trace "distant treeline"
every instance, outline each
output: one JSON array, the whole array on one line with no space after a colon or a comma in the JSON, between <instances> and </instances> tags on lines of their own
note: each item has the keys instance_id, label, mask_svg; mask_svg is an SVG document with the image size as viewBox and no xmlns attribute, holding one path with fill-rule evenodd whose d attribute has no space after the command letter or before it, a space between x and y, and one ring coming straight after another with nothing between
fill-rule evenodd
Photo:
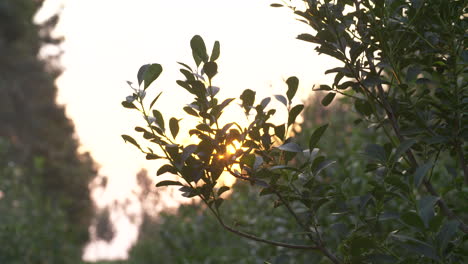
<instances>
[{"instance_id":1,"label":"distant treeline","mask_svg":"<svg viewBox=\"0 0 468 264\"><path fill-rule=\"evenodd\" d=\"M88 231L93 215L93 203L90 197L89 184L96 176L96 167L89 154L78 154L78 143L73 124L65 114L64 107L56 103L57 88L54 82L61 71L56 62L57 56L39 60L38 53L42 45L57 45L62 41L50 35L59 19L57 14L38 26L33 21L33 17L42 5L43 1L29 0L1 0L0 5L0 144L0 188L2 195L0 202L0 243L4 245L9 244L13 246L0 248L0 263L70 263L80 261L83 247L89 239Z\"/></svg>"}]
</instances>

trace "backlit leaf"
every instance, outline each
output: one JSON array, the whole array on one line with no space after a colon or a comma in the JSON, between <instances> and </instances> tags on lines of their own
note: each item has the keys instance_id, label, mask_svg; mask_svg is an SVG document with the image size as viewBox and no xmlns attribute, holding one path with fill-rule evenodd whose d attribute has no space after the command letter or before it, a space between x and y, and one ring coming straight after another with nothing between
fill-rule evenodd
<instances>
[{"instance_id":1,"label":"backlit leaf","mask_svg":"<svg viewBox=\"0 0 468 264\"><path fill-rule=\"evenodd\" d=\"M304 105L300 104L295 106L290 110L288 118L288 126L289 126L294 123L297 117L302 111L304 109Z\"/></svg>"},{"instance_id":2,"label":"backlit leaf","mask_svg":"<svg viewBox=\"0 0 468 264\"><path fill-rule=\"evenodd\" d=\"M329 93L322 99L321 104L324 106L328 106L333 100L336 94L331 92L332 93Z\"/></svg>"},{"instance_id":3,"label":"backlit leaf","mask_svg":"<svg viewBox=\"0 0 468 264\"><path fill-rule=\"evenodd\" d=\"M326 124L316 129L311 136L310 140L309 141L309 149L312 150L317 146L317 144L322 136L326 130L328 126L328 124Z\"/></svg>"},{"instance_id":4,"label":"backlit leaf","mask_svg":"<svg viewBox=\"0 0 468 264\"><path fill-rule=\"evenodd\" d=\"M169 122L169 125L171 133L174 139L175 139L179 131L179 120L175 119L177 118L172 117Z\"/></svg>"},{"instance_id":5,"label":"backlit leaf","mask_svg":"<svg viewBox=\"0 0 468 264\"><path fill-rule=\"evenodd\" d=\"M219 41L215 41L211 55L210 60L212 62L216 61L219 57L220 53L220 43Z\"/></svg>"},{"instance_id":6,"label":"backlit leaf","mask_svg":"<svg viewBox=\"0 0 468 264\"><path fill-rule=\"evenodd\" d=\"M128 142L134 145L138 148L141 149L139 145L136 141L136 140L131 137L132 136L125 135L121 135L125 142Z\"/></svg>"},{"instance_id":7,"label":"backlit leaf","mask_svg":"<svg viewBox=\"0 0 468 264\"><path fill-rule=\"evenodd\" d=\"M298 88L299 82L298 78L294 76L290 77L289 77L286 82L288 86L287 95L288 100L291 101L293 97L294 97L296 93Z\"/></svg>"},{"instance_id":8,"label":"backlit leaf","mask_svg":"<svg viewBox=\"0 0 468 264\"><path fill-rule=\"evenodd\" d=\"M208 57L205 44L201 36L197 35L196 35L191 39L190 44L190 45L194 54L198 56L199 59L206 63L208 61Z\"/></svg>"},{"instance_id":9,"label":"backlit leaf","mask_svg":"<svg viewBox=\"0 0 468 264\"><path fill-rule=\"evenodd\" d=\"M175 186L173 185L179 186L183 186L183 184L177 181L165 180L164 181L158 182L156 185L156 187L171 186Z\"/></svg>"}]
</instances>

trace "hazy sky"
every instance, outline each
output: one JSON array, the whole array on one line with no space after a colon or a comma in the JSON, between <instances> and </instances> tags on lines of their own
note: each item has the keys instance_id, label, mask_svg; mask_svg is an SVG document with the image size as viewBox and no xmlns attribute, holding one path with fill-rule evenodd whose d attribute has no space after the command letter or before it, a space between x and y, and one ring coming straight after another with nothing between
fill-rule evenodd
<instances>
[{"instance_id":1,"label":"hazy sky","mask_svg":"<svg viewBox=\"0 0 468 264\"><path fill-rule=\"evenodd\" d=\"M148 63L161 63L164 68L163 75L152 85L149 97L160 90L164 91L157 107L164 113L182 117L181 106L191 102L187 92L178 86L174 81L182 78L176 60L193 65L189 41L196 34L202 35L210 52L215 39L221 41L221 55L218 62L219 72L214 81L214 85L221 87L221 97L238 97L244 89L249 88L257 91L258 98L285 92L284 80L293 75L300 79L299 95L304 99L309 95L313 84L327 81L323 73L331 63L327 57L316 55L311 44L295 39L298 34L310 31L308 26L296 20L291 10L284 8L270 8L271 0L165 0L46 0L43 13L38 14L39 20L62 5L63 10L56 34L64 36L62 63L64 72L57 81L59 89L59 102L65 104L68 116L73 119L83 151L89 151L100 166L99 173L109 177L108 188L105 193L94 194L99 207L131 196L135 185L135 175L141 167L149 168L149 176L155 176L156 164L146 162L143 155L121 139L120 134L133 134L133 127L144 124L137 112L123 109L120 104L131 91L125 81L136 82L136 74L140 65ZM129 224L127 219L119 219L117 239L110 245L96 243L86 251L85 257L90 260L101 257L126 257L126 250L136 237L136 227Z\"/></svg>"}]
</instances>

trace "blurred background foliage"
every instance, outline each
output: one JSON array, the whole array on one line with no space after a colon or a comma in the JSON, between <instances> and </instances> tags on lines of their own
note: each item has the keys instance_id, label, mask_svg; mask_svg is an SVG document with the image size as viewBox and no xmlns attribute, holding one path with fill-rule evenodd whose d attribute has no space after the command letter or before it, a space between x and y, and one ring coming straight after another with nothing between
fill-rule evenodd
<instances>
[{"instance_id":1,"label":"blurred background foliage","mask_svg":"<svg viewBox=\"0 0 468 264\"><path fill-rule=\"evenodd\" d=\"M96 167L89 154L78 154L77 149L79 144L77 140L72 122L66 117L64 108L56 103L57 88L54 83L61 70L57 65L56 56L51 56L43 59L39 56L40 48L44 45L55 45L61 42L61 38L55 38L50 34L58 21L58 15L53 16L38 26L33 21L33 17L42 5L42 1L24 0L1 0L0 5L0 187L1 195L0 210L0 263L80 263L83 248L89 239L88 229L94 214L94 208L88 186L96 176Z\"/></svg>"}]
</instances>

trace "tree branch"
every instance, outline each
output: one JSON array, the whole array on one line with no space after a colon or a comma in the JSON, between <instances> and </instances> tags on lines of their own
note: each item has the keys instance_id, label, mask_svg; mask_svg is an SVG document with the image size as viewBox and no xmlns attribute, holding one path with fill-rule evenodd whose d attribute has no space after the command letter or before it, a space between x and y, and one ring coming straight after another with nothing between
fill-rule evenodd
<instances>
[{"instance_id":1,"label":"tree branch","mask_svg":"<svg viewBox=\"0 0 468 264\"><path fill-rule=\"evenodd\" d=\"M335 264L339 264L344 263L340 259L326 249L322 240L320 238L318 244L310 233L310 231L304 223L300 219L281 194L272 186L264 181L249 177L242 176L237 174L231 170L228 166L224 166L230 174L237 178L251 182L253 184L257 184L263 186L261 187L269 188L275 193L283 204L284 204L288 211L294 218L299 226L306 232L309 239L319 245L313 247L313 249L317 250L323 254L328 258ZM242 235L236 232L240 232L244 234L250 235L237 230L230 230L229 227L224 224L221 218L218 217L218 220L224 227L230 231L240 235ZM267 243L268 242L257 240L262 238L254 237L257 239L251 238L252 239L258 241ZM319 237L318 231L316 231ZM277 241L273 243L278 243Z\"/></svg>"}]
</instances>

